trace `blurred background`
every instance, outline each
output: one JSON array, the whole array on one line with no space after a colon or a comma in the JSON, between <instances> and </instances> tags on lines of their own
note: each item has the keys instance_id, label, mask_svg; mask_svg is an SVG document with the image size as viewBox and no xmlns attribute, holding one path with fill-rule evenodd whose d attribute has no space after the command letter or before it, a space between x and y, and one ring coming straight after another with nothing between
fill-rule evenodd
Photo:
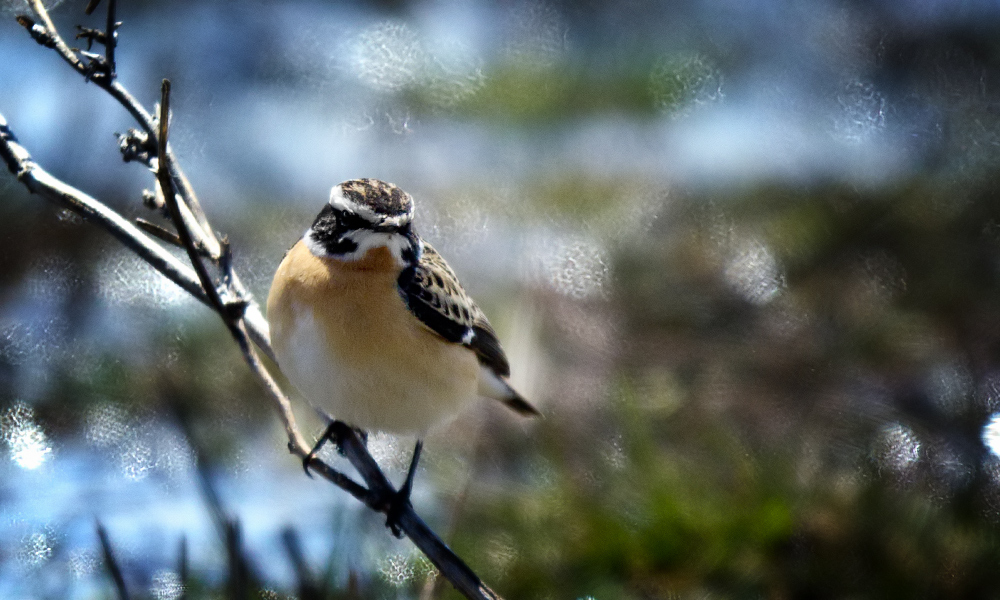
<instances>
[{"instance_id":1,"label":"blurred background","mask_svg":"<svg viewBox=\"0 0 1000 600\"><path fill-rule=\"evenodd\" d=\"M428 0L235 2L122 0L117 69L121 82L151 109L164 76L173 82L171 141L214 225L233 241L238 272L262 301L281 255L302 234L336 182L361 176L395 182L416 197L418 231L446 256L493 321L511 357L515 382L547 415L530 423L484 403L429 438L415 494L416 509L492 587L508 598L991 598L1000 593L1000 183L1000 6L990 2L812 0L548 1ZM254 598L457 598L409 542L393 540L379 519L324 481L307 479L286 449L281 427L219 320L96 228L30 195L6 171L0 177L0 592L2 598L115 598L94 526L103 522L133 598L227 598L233 571L207 499L238 520ZM153 176L121 160L114 135L133 126L122 109L14 23L24 0L4 0L0 33L0 112L42 167L132 217L153 218L138 200ZM374 434L371 451L401 481L413 440ZM53 6L53 18L67 39L76 24L102 28L105 17L72 0ZM317 436L323 426L300 404L304 430Z\"/></svg>"}]
</instances>

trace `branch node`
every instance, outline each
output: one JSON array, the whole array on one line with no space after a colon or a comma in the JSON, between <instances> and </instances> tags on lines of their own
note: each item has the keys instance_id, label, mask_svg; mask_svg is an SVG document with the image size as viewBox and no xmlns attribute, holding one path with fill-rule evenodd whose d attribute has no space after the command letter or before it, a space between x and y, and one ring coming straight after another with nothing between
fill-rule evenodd
<instances>
[{"instance_id":1,"label":"branch node","mask_svg":"<svg viewBox=\"0 0 1000 600\"><path fill-rule=\"evenodd\" d=\"M96 42L103 45L106 45L107 39L106 33L100 30L76 25L78 32L75 37L75 39L85 39L87 42L87 51L91 50L93 42Z\"/></svg>"},{"instance_id":2,"label":"branch node","mask_svg":"<svg viewBox=\"0 0 1000 600\"><path fill-rule=\"evenodd\" d=\"M139 228L163 241L178 247L184 247L178 235L156 224L141 218L135 218L136 224Z\"/></svg>"},{"instance_id":3,"label":"branch node","mask_svg":"<svg viewBox=\"0 0 1000 600\"><path fill-rule=\"evenodd\" d=\"M17 15L16 20L20 25L26 29L34 40L41 45L47 48L56 48L56 39L45 27L37 23L32 19L24 15Z\"/></svg>"},{"instance_id":4,"label":"branch node","mask_svg":"<svg viewBox=\"0 0 1000 600\"><path fill-rule=\"evenodd\" d=\"M87 60L87 64L84 67L84 77L86 81L93 81L100 84L105 84L109 83L113 77L113 70L111 65L103 55L98 54L79 49L76 49L80 56Z\"/></svg>"},{"instance_id":5,"label":"branch node","mask_svg":"<svg viewBox=\"0 0 1000 600\"><path fill-rule=\"evenodd\" d=\"M141 200L144 206L151 210L163 210L164 205L160 197L153 191L147 189L142 192Z\"/></svg>"}]
</instances>

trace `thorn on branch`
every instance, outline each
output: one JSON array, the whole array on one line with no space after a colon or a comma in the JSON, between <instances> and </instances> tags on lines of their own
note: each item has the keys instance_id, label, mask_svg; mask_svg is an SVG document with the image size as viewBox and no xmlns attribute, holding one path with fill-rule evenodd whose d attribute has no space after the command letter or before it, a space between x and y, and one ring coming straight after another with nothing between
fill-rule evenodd
<instances>
[{"instance_id":1,"label":"thorn on branch","mask_svg":"<svg viewBox=\"0 0 1000 600\"><path fill-rule=\"evenodd\" d=\"M93 42L96 42L103 45L106 45L107 39L106 33L100 30L76 25L78 32L74 39L85 39L87 42L87 51L91 50Z\"/></svg>"},{"instance_id":2,"label":"thorn on branch","mask_svg":"<svg viewBox=\"0 0 1000 600\"><path fill-rule=\"evenodd\" d=\"M114 75L112 67L105 57L99 54L77 49L77 51L87 62L84 68L84 74L85 80L103 83L112 79Z\"/></svg>"},{"instance_id":3,"label":"thorn on branch","mask_svg":"<svg viewBox=\"0 0 1000 600\"><path fill-rule=\"evenodd\" d=\"M161 240L172 245L183 248L183 244L180 238L177 234L166 229L156 224L141 218L135 218L136 224L139 228Z\"/></svg>"},{"instance_id":4,"label":"thorn on branch","mask_svg":"<svg viewBox=\"0 0 1000 600\"><path fill-rule=\"evenodd\" d=\"M87 39L87 50L89 51L95 41L105 46L106 51L104 61L107 67L106 73L110 79L115 79L116 71L114 54L117 38L117 30L123 23L115 20L116 12L116 0L109 0L106 27L104 31L77 25L78 32L76 39ZM85 10L86 15L91 14L99 4L99 0L91 0Z\"/></svg>"},{"instance_id":5,"label":"thorn on branch","mask_svg":"<svg viewBox=\"0 0 1000 600\"><path fill-rule=\"evenodd\" d=\"M47 48L56 48L56 39L45 27L37 23L32 19L24 15L17 15L16 20L20 25L26 29L34 40L41 45Z\"/></svg>"},{"instance_id":6,"label":"thorn on branch","mask_svg":"<svg viewBox=\"0 0 1000 600\"><path fill-rule=\"evenodd\" d=\"M221 272L223 281L228 289L234 278L233 258L232 249L228 236L221 235L219 241L220 249L220 253L218 261L218 266Z\"/></svg>"},{"instance_id":7,"label":"thorn on branch","mask_svg":"<svg viewBox=\"0 0 1000 600\"><path fill-rule=\"evenodd\" d=\"M168 211L161 196L150 190L146 189L142 193L141 197L143 205L150 210L157 211L169 218Z\"/></svg>"},{"instance_id":8,"label":"thorn on branch","mask_svg":"<svg viewBox=\"0 0 1000 600\"><path fill-rule=\"evenodd\" d=\"M149 134L131 127L125 134L117 133L119 144L119 148L124 162L137 161L152 169L152 159L156 154L156 144Z\"/></svg>"},{"instance_id":9,"label":"thorn on branch","mask_svg":"<svg viewBox=\"0 0 1000 600\"><path fill-rule=\"evenodd\" d=\"M108 0L108 12L106 22L105 37L106 63L108 67L108 76L111 81L116 77L116 70L115 51L117 39L117 30L121 23L116 20L116 8L117 0Z\"/></svg>"}]
</instances>

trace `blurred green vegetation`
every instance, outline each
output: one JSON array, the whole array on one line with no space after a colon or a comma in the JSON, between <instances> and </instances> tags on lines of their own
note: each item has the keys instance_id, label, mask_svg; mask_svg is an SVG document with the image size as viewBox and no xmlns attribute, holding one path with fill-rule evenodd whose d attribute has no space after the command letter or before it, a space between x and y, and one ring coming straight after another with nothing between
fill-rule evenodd
<instances>
[{"instance_id":1,"label":"blurred green vegetation","mask_svg":"<svg viewBox=\"0 0 1000 600\"><path fill-rule=\"evenodd\" d=\"M660 227L618 251L614 295L626 342L613 367L616 382L583 426L571 399L561 401L534 434L535 442L508 465L508 473L535 473L527 482L482 484L465 506L455 545L485 567L499 590L514 598L844 598L989 598L1000 588L997 458L982 444L983 426L998 407L993 389L998 343L999 247L994 229L1000 215L992 176L967 181L958 207L954 190L919 180L881 190L859 191L852 187L768 185L734 194L688 194L659 218ZM719 274L746 234L772 250L786 269L779 294L766 303L747 302ZM959 390L935 392L934 372L943 363L969 370L972 383ZM895 422L913 432L920 448L900 447L885 432Z\"/></svg>"},{"instance_id":2,"label":"blurred green vegetation","mask_svg":"<svg viewBox=\"0 0 1000 600\"><path fill-rule=\"evenodd\" d=\"M547 126L577 119L617 113L650 117L655 116L658 108L650 84L649 69L643 64L629 66L634 70L597 73L583 65L570 65L562 62L544 63L510 61L492 67L484 72L481 86L473 87L474 93L455 94L452 90L438 88L433 80L408 93L407 104L419 114L435 114L445 109L450 116L463 119L475 119L494 123L500 126Z\"/></svg>"},{"instance_id":3,"label":"blurred green vegetation","mask_svg":"<svg viewBox=\"0 0 1000 600\"><path fill-rule=\"evenodd\" d=\"M438 483L451 543L490 585L509 598L992 598L1000 591L1000 461L983 440L984 428L1000 410L1000 161L993 132L1000 131L995 38L973 44L961 35L930 40L886 34L873 76L899 99L922 98L937 111L938 146L913 161L919 166L891 181L861 182L822 177L697 187L637 176L544 169L510 185L516 199L505 216L522 228L558 224L593 239L612 263L602 294L574 299L541 284L525 284L536 318L547 382L539 397L547 418L522 428L511 420L437 440L441 453L470 452L469 464L433 463L425 477ZM89 408L105 403L166 415L178 405L191 421L207 457L224 464L274 419L222 326L202 307L143 319L159 307L111 307L135 331L102 347L79 344L108 315L95 268L109 244L104 234L29 198L14 185L0 189L0 302L8 308L40 302L23 290L44 256L74 275L47 308L70 323L45 359L19 351L10 332L20 315L8 313L0 343L0 405L22 400L25 369L45 369L32 404L45 429L68 440L81 435ZM565 63L501 61L486 68L481 87L458 98L430 85L406 90L397 101L419 114L478 121L519 131L623 114L653 124L682 112L717 80L708 59L669 58L610 73ZM261 282L310 217L248 202L247 210L223 225L237 249L265 245ZM377 564L343 579L327 571L324 598L418 597L426 585L427 565L413 557L414 575L395 582L381 576ZM188 598L217 598L224 585L195 573ZM439 210L461 210L458 198L490 195L483 189L444 190ZM259 581L259 597L280 597Z\"/></svg>"}]
</instances>

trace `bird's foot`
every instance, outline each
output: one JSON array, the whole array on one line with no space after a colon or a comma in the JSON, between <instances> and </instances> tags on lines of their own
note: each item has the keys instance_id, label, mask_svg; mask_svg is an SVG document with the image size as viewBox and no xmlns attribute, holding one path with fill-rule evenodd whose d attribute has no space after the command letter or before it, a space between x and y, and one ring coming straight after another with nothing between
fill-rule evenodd
<instances>
[{"instance_id":1,"label":"bird's foot","mask_svg":"<svg viewBox=\"0 0 1000 600\"><path fill-rule=\"evenodd\" d=\"M403 513L408 509L413 509L410 500L412 492L414 479L418 462L421 456L423 441L418 439L415 446L406 478L402 486L394 495L389 504L388 510L386 511L387 517L386 525L396 538L402 538L402 532L400 528L400 519Z\"/></svg>"},{"instance_id":2,"label":"bird's foot","mask_svg":"<svg viewBox=\"0 0 1000 600\"><path fill-rule=\"evenodd\" d=\"M303 460L303 467L306 474L311 478L312 476L309 469L309 464L318 454L327 441L332 441L337 447L338 452L342 455L344 454L341 444L341 440L345 430L350 427L341 421L333 420L329 424L314 446ZM367 433L359 429L355 429L363 441L367 442Z\"/></svg>"},{"instance_id":3,"label":"bird's foot","mask_svg":"<svg viewBox=\"0 0 1000 600\"><path fill-rule=\"evenodd\" d=\"M403 536L400 526L400 520L402 516L407 509L413 509L409 498L411 489L402 489L392 495L386 514L386 526L396 538L401 539Z\"/></svg>"}]
</instances>

